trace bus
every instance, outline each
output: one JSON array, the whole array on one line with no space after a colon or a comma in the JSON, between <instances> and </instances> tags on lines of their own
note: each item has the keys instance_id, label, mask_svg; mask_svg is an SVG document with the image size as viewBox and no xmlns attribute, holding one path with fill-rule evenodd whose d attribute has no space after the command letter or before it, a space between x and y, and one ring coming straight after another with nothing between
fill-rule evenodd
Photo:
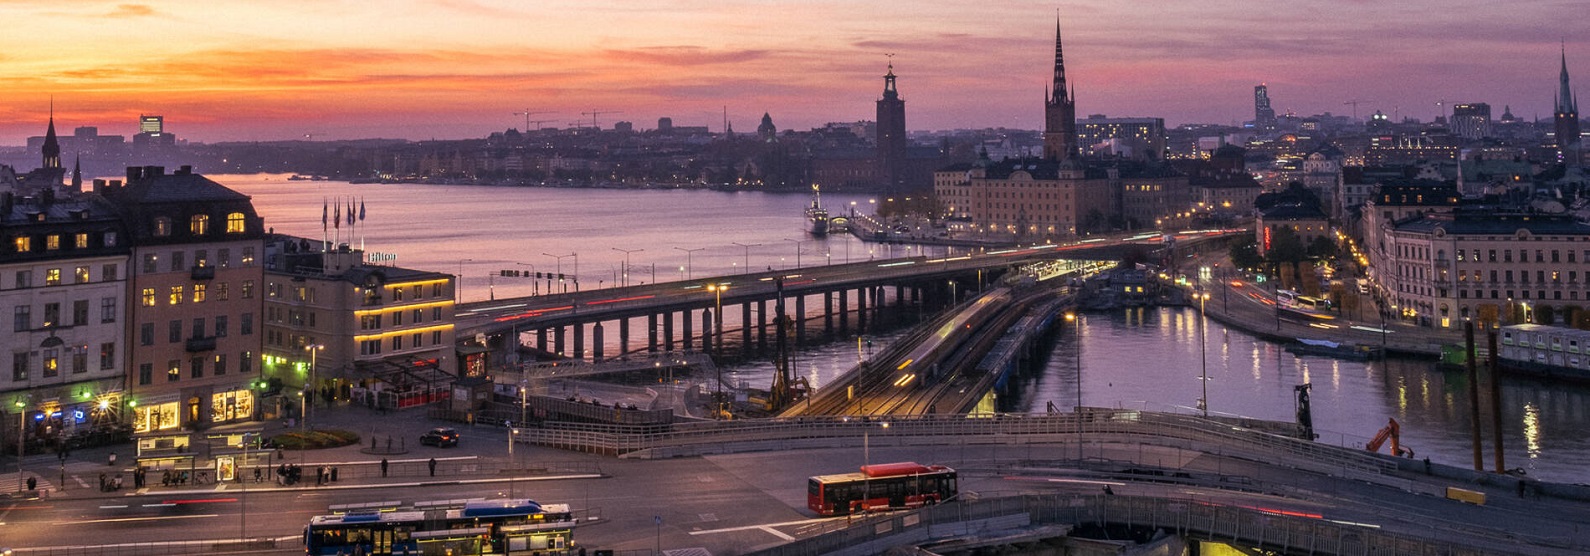
<instances>
[{"instance_id":1,"label":"bus","mask_svg":"<svg viewBox=\"0 0 1590 556\"><path fill-rule=\"evenodd\" d=\"M366 509L331 515L312 517L305 531L306 554L313 556L359 554L372 555L495 555L539 553L545 555L568 554L573 546L572 534L577 521L566 504L542 504L526 499L470 500L456 507Z\"/></svg>"},{"instance_id":2,"label":"bus","mask_svg":"<svg viewBox=\"0 0 1590 556\"><path fill-rule=\"evenodd\" d=\"M1321 312L1329 309L1331 305L1328 299L1316 298L1302 295L1292 290L1278 290L1276 294L1276 303L1281 307L1301 312Z\"/></svg>"},{"instance_id":3,"label":"bus","mask_svg":"<svg viewBox=\"0 0 1590 556\"><path fill-rule=\"evenodd\" d=\"M810 477L808 484L808 507L819 515L830 516L887 509L911 508L935 504L956 496L958 485L956 470L940 465L922 465L912 462L901 462L861 466L859 472Z\"/></svg>"}]
</instances>

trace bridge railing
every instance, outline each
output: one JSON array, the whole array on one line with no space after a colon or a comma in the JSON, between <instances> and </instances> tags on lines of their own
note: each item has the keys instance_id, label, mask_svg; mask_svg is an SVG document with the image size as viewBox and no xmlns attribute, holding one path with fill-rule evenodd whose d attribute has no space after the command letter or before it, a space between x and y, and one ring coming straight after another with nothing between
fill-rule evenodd
<instances>
[{"instance_id":1,"label":"bridge railing","mask_svg":"<svg viewBox=\"0 0 1590 556\"><path fill-rule=\"evenodd\" d=\"M1263 431L1258 427L1261 423L1224 422L1183 415L1112 409L1086 409L1082 412L1046 415L1006 414L976 416L935 415L899 418L809 417L685 423L651 426L632 426L549 422L545 428L528 431L527 442L581 451L636 458L651 458L753 451L858 446L865 441L875 446L931 446L935 445L1052 444L1071 442L1127 441L1178 447L1191 450L1217 450L1224 455L1291 466L1334 475L1350 474L1381 475L1395 468L1394 463L1366 452L1316 443Z\"/></svg>"}]
</instances>

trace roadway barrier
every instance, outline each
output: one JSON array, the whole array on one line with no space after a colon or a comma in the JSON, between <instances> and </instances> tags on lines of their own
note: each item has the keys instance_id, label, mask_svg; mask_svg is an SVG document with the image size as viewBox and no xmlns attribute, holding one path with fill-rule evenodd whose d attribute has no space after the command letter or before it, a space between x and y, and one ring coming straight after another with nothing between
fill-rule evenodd
<instances>
[{"instance_id":1,"label":"roadway barrier","mask_svg":"<svg viewBox=\"0 0 1590 556\"><path fill-rule=\"evenodd\" d=\"M1054 444L1083 441L1151 444L1214 452L1240 458L1290 466L1329 475L1381 476L1397 468L1395 462L1361 450L1331 446L1230 423L1183 415L1129 410L1085 408L1083 412L1046 415L1002 414L974 417L947 415L890 418L812 417L684 423L656 426L634 426L549 422L545 428L526 430L523 441L551 447L630 458L663 458L739 452L860 446L866 436L874 446L1007 445Z\"/></svg>"},{"instance_id":2,"label":"roadway barrier","mask_svg":"<svg viewBox=\"0 0 1590 556\"><path fill-rule=\"evenodd\" d=\"M1316 515L1257 510L1197 500L1105 495L1068 496L1060 495L1025 495L960 501L908 511L825 523L835 529L755 552L750 556L859 556L884 552L889 548L957 538L968 534L967 523L981 523L987 528L974 532L985 537L997 534L999 524L1028 522L1033 525L1096 525L1105 523L1170 532L1189 539L1214 540L1286 553L1305 553L1330 556L1353 556L1377 554L1436 554L1462 556L1525 554L1507 543L1476 547L1476 543L1426 539L1368 527L1325 520Z\"/></svg>"}]
</instances>

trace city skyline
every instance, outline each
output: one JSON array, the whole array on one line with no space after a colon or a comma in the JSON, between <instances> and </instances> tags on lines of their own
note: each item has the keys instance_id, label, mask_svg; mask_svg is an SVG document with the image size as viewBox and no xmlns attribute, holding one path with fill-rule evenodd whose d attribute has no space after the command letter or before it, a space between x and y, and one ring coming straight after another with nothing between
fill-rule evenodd
<instances>
[{"instance_id":1,"label":"city skyline","mask_svg":"<svg viewBox=\"0 0 1590 556\"><path fill-rule=\"evenodd\" d=\"M943 2L807 3L777 0L695 4L674 1L636 6L557 1L532 7L474 0L406 0L375 13L354 2L289 2L240 6L180 2L0 1L0 13L19 24L1 65L12 87L0 144L13 146L41 133L53 97L58 130L97 125L102 133L133 135L139 114L162 114L179 138L197 141L390 138L461 139L524 126L526 109L550 128L595 122L605 128L624 120L649 130L660 116L721 132L724 113L744 133L767 111L781 129L805 129L834 121L870 120L891 53L911 130L998 127L1041 129L1055 16L1063 28L1069 79L1076 89L1078 115L1162 116L1168 123L1241 123L1253 117L1252 86L1266 83L1277 114L1388 114L1429 120L1458 102L1485 102L1525 119L1550 118L1561 47L1566 49L1570 74L1583 76L1590 50L1558 22L1575 7L1569 2L1506 6L1485 2L1376 4L1356 1L1254 13L1250 1L1145 7L1134 3L1014 2L968 5Z\"/></svg>"}]
</instances>

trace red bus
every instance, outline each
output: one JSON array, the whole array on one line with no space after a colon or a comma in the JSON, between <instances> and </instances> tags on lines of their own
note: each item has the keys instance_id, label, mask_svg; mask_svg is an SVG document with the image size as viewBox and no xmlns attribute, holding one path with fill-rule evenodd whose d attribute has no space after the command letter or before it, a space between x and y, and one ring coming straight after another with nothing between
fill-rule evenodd
<instances>
[{"instance_id":1,"label":"red bus","mask_svg":"<svg viewBox=\"0 0 1590 556\"><path fill-rule=\"evenodd\" d=\"M912 461L862 466L859 472L810 477L808 487L808 507L819 515L830 516L884 509L911 508L939 503L956 495L958 488L956 471L946 466L936 465L923 466Z\"/></svg>"}]
</instances>

